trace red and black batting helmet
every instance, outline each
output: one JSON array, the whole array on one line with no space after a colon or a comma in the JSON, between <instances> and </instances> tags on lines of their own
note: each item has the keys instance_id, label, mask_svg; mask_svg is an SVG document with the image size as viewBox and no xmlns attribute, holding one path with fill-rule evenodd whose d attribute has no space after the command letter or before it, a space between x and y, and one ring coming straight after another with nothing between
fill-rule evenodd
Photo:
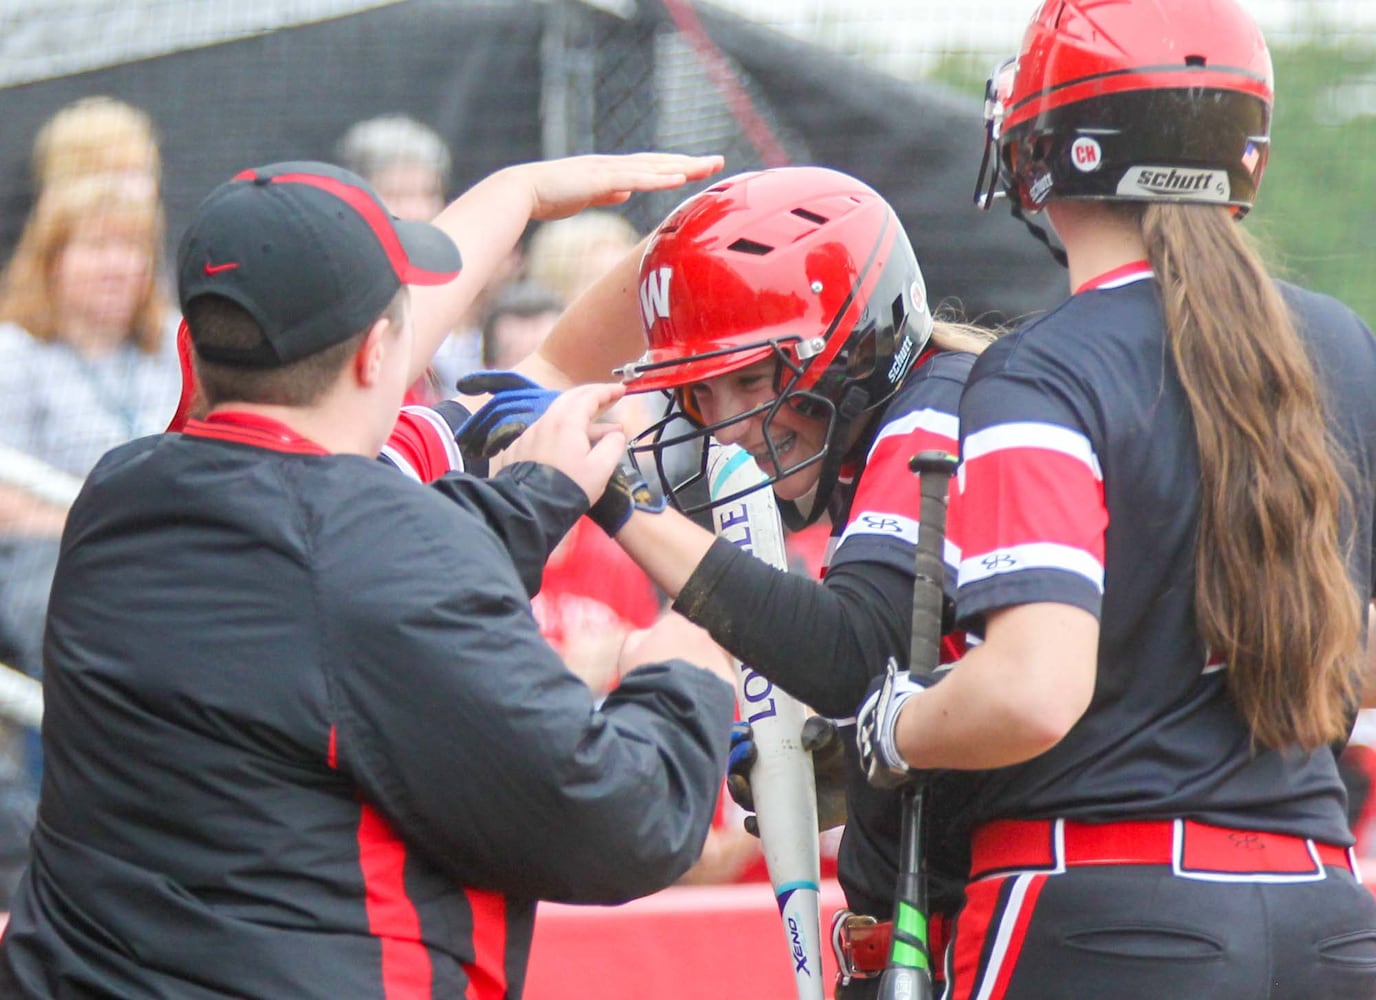
<instances>
[{"instance_id":1,"label":"red and black batting helmet","mask_svg":"<svg viewBox=\"0 0 1376 1000\"><path fill-rule=\"evenodd\" d=\"M1260 28L1235 0L1045 0L1028 27L1018 56L997 68L985 94L987 142L976 199L986 209L996 194L1005 192L1022 211L1037 212L1052 199L1163 201L1231 206L1239 217L1251 207L1268 158L1274 71Z\"/></svg>"},{"instance_id":2,"label":"red and black batting helmet","mask_svg":"<svg viewBox=\"0 0 1376 1000\"><path fill-rule=\"evenodd\" d=\"M707 505L683 506L679 488L698 477L674 485L662 463L662 451L763 413L766 439L772 449L771 420L785 406L830 421L824 449L777 470L770 483L817 462L825 462L811 516L821 514L855 421L891 398L931 336L932 320L916 256L895 212L876 191L851 176L821 167L780 167L727 178L684 202L655 230L640 266L639 296L649 345L646 354L618 371L630 392L667 390L676 401L668 416L632 442L633 454L655 453L661 476L676 503L692 512ZM686 387L744 368L772 356L778 359L776 397L767 405L707 426Z\"/></svg>"}]
</instances>

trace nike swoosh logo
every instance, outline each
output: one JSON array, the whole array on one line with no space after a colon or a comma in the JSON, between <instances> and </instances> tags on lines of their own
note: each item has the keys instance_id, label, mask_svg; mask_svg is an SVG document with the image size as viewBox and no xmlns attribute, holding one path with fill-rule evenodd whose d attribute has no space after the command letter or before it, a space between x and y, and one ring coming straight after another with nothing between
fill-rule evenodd
<instances>
[{"instance_id":1,"label":"nike swoosh logo","mask_svg":"<svg viewBox=\"0 0 1376 1000\"><path fill-rule=\"evenodd\" d=\"M236 262L230 262L222 264L213 265L208 261L204 264L204 274L207 276L212 276L220 273L238 268L239 264Z\"/></svg>"}]
</instances>

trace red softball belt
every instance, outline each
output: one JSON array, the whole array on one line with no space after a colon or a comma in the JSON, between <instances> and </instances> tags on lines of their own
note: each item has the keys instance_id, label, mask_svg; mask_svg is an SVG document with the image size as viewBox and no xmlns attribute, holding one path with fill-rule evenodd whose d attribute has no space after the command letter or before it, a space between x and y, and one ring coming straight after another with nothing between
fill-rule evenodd
<instances>
[{"instance_id":1,"label":"red softball belt","mask_svg":"<svg viewBox=\"0 0 1376 1000\"><path fill-rule=\"evenodd\" d=\"M862 979L874 978L884 971L889 957L893 920L879 921L872 917L846 913L838 916L834 939L838 967L843 977ZM947 927L945 915L933 912L928 919L928 943L934 976L940 978L940 957L944 952L947 941Z\"/></svg>"},{"instance_id":2,"label":"red softball belt","mask_svg":"<svg viewBox=\"0 0 1376 1000\"><path fill-rule=\"evenodd\" d=\"M1323 879L1325 866L1343 869L1361 879L1351 849L1298 836L1214 826L1187 819L1130 821L1098 823L1058 819L1050 820L996 820L976 828L972 840L971 880L1007 872L1042 871L1052 873L1070 867L1104 865L1169 865L1181 877L1220 881L1302 881Z\"/></svg>"}]
</instances>

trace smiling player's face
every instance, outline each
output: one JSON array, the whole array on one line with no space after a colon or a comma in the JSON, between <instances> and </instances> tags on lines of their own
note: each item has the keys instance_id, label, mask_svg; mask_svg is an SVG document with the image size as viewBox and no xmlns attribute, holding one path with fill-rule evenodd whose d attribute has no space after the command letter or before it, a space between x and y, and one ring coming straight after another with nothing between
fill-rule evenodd
<instances>
[{"instance_id":1,"label":"smiling player's face","mask_svg":"<svg viewBox=\"0 0 1376 1000\"><path fill-rule=\"evenodd\" d=\"M784 405L775 410L766 433L765 420L767 409L746 419L731 423L714 432L714 437L723 444L735 444L750 452L763 472L772 476L814 456L825 447L828 421L824 418L806 416L791 406ZM687 389L705 424L715 425L773 401L776 397L775 380L777 361L771 357L736 371L691 386ZM813 463L773 484L775 494L782 500L797 500L814 488L820 473L820 463ZM775 465L769 446L771 442L780 464Z\"/></svg>"}]
</instances>

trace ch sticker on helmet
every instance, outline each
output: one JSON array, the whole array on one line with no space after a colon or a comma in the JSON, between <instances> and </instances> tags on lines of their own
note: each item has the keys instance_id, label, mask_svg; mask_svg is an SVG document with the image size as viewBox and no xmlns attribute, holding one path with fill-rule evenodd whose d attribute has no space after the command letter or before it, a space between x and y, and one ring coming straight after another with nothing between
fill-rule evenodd
<instances>
[{"instance_id":1,"label":"ch sticker on helmet","mask_svg":"<svg viewBox=\"0 0 1376 1000\"><path fill-rule=\"evenodd\" d=\"M1088 173L1098 170L1102 163L1102 149L1099 142L1091 137L1082 136L1073 143L1071 149L1071 163L1079 172Z\"/></svg>"}]
</instances>

